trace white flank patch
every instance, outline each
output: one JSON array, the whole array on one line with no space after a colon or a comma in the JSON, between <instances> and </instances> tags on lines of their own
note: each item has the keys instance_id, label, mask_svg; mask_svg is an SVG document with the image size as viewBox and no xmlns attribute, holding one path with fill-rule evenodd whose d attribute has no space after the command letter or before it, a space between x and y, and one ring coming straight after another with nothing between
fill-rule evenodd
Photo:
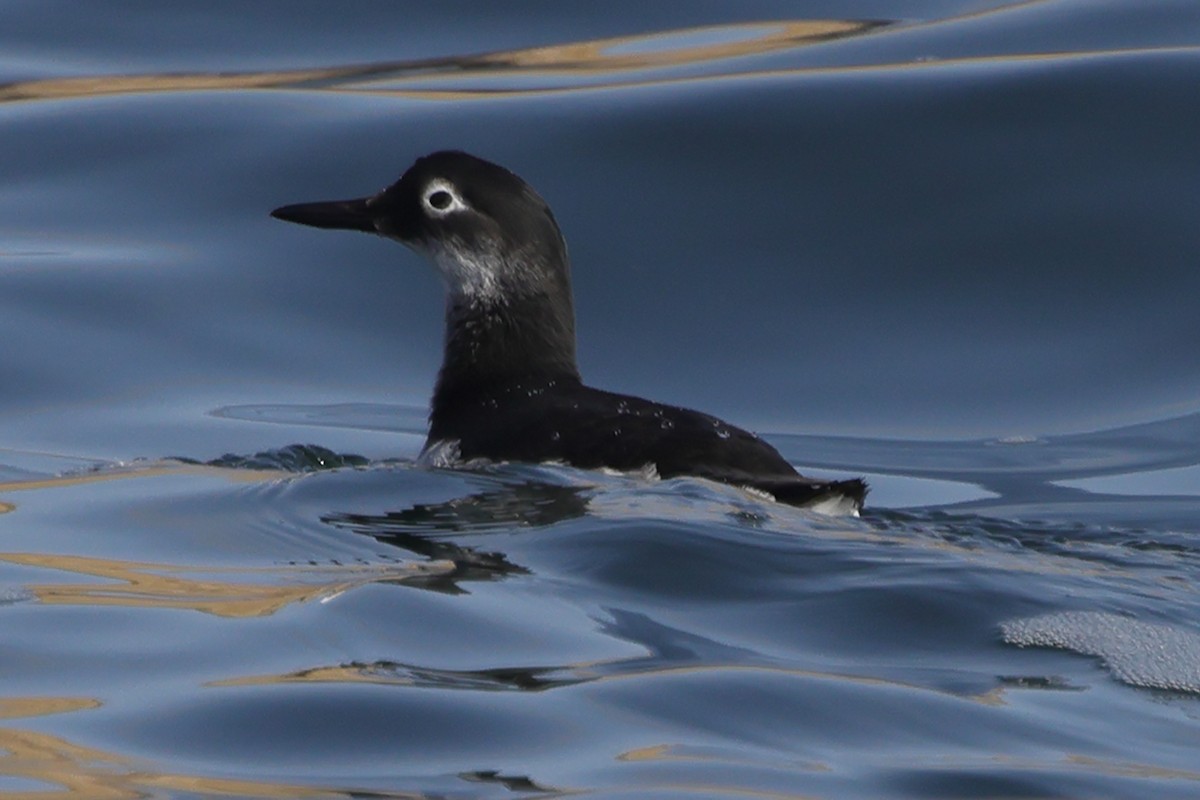
<instances>
[{"instance_id":1,"label":"white flank patch","mask_svg":"<svg viewBox=\"0 0 1200 800\"><path fill-rule=\"evenodd\" d=\"M855 502L844 494L831 494L801 506L804 510L830 516L847 516L860 517L859 511ZM772 502L780 502L776 496L765 490L753 486L741 485L737 487L752 496Z\"/></svg>"},{"instance_id":2,"label":"white flank patch","mask_svg":"<svg viewBox=\"0 0 1200 800\"><path fill-rule=\"evenodd\" d=\"M803 506L803 509L830 516L846 516L859 517L860 513L854 500L842 494L832 494Z\"/></svg>"},{"instance_id":3,"label":"white flank patch","mask_svg":"<svg viewBox=\"0 0 1200 800\"><path fill-rule=\"evenodd\" d=\"M639 468L628 470L620 470L608 467L600 467L596 470L605 475L615 477L626 477L650 481L658 481L660 478L656 463L649 462ZM542 462L549 464L553 464L557 462Z\"/></svg>"},{"instance_id":4,"label":"white flank patch","mask_svg":"<svg viewBox=\"0 0 1200 800\"><path fill-rule=\"evenodd\" d=\"M749 495L772 502L777 502L777 498L771 493L756 487L743 485L739 487Z\"/></svg>"},{"instance_id":5,"label":"white flank patch","mask_svg":"<svg viewBox=\"0 0 1200 800\"><path fill-rule=\"evenodd\" d=\"M431 444L424 449L417 459L418 465L429 468L451 468L462 464L459 440L441 440Z\"/></svg>"}]
</instances>

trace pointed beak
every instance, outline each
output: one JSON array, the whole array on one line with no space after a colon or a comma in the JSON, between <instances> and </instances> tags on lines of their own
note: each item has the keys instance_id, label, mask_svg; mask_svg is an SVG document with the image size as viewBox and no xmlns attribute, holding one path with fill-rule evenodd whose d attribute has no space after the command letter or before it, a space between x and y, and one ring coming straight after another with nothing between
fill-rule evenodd
<instances>
[{"instance_id":1,"label":"pointed beak","mask_svg":"<svg viewBox=\"0 0 1200 800\"><path fill-rule=\"evenodd\" d=\"M353 200L303 203L280 207L271 212L272 217L282 220L320 228L354 230L372 233L378 233L375 222L376 217L369 205L370 198L362 198Z\"/></svg>"}]
</instances>

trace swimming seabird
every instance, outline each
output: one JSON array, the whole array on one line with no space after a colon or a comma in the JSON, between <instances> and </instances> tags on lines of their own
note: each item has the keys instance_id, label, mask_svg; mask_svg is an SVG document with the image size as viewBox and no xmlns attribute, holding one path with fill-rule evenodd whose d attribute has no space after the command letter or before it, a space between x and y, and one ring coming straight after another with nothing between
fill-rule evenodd
<instances>
[{"instance_id":1,"label":"swimming seabird","mask_svg":"<svg viewBox=\"0 0 1200 800\"><path fill-rule=\"evenodd\" d=\"M418 159L396 182L377 194L359 199L287 205L271 212L275 218L316 227L362 231L395 239L433 262L447 287L444 355L431 404L430 429L422 457L444 464L475 460L557 462L588 469L653 470L661 477L697 476L765 493L784 503L840 513L858 513L868 488L862 479L826 480L802 476L770 445L756 435L704 413L584 386L577 366L574 309L566 244L549 206L525 181L503 167L460 151L440 151Z\"/></svg>"}]
</instances>

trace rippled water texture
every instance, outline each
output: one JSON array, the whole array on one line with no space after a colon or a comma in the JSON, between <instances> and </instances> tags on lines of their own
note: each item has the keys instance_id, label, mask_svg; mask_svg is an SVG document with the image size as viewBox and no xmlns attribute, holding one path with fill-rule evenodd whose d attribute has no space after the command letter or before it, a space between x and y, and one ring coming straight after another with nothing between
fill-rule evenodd
<instances>
[{"instance_id":1,"label":"rippled water texture","mask_svg":"<svg viewBox=\"0 0 1200 800\"><path fill-rule=\"evenodd\" d=\"M0 10L0 397L0 793L7 797L379 797L1194 798L1200 795L1200 314L1200 161L1200 7L1193 0L990 2L983 0L559 4L463 1L434 4L9 3ZM415 466L441 347L441 289L432 271L404 249L370 237L282 226L267 213L283 203L364 195L394 180L418 155L453 146L512 167L548 199L572 249L581 367L591 384L703 409L760 432L805 473L866 476L874 489L861 519L822 517L706 482L511 464L452 471Z\"/></svg>"}]
</instances>

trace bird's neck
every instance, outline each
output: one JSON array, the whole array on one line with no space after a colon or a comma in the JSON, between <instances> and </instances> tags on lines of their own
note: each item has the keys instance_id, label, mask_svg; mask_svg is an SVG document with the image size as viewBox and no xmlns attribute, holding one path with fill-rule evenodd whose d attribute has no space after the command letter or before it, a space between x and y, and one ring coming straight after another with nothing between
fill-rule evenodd
<instances>
[{"instance_id":1,"label":"bird's neck","mask_svg":"<svg viewBox=\"0 0 1200 800\"><path fill-rule=\"evenodd\" d=\"M530 379L561 379L578 382L579 378L575 350L574 315L569 289L563 290L545 289L507 291L498 296L477 297L451 294L447 300L444 357L433 398L433 410L453 404L501 384Z\"/></svg>"}]
</instances>

